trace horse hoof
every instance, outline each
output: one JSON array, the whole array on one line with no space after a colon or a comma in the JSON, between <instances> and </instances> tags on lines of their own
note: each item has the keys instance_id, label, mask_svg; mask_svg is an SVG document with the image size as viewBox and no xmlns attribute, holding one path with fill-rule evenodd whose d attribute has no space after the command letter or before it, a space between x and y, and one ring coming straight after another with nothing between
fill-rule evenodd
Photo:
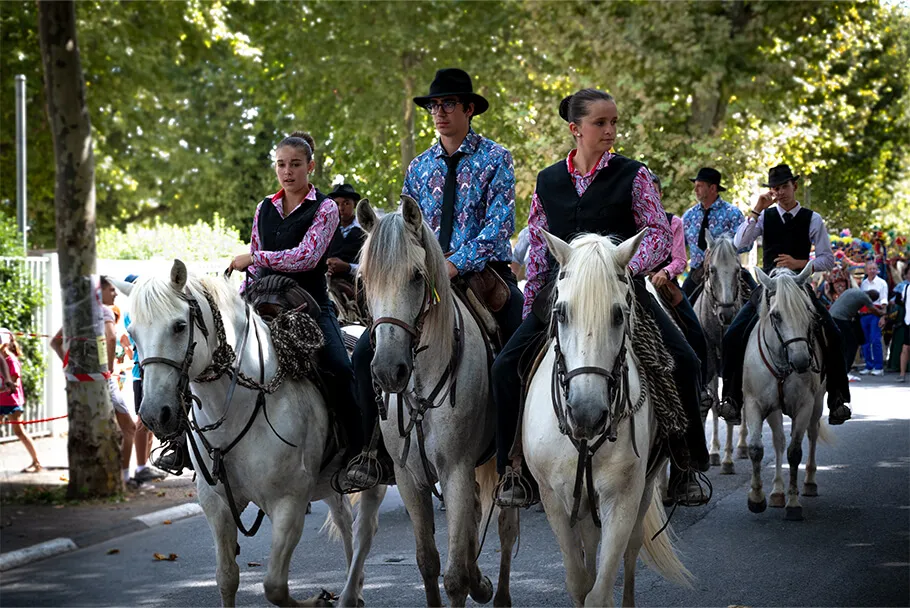
<instances>
[{"instance_id":1,"label":"horse hoof","mask_svg":"<svg viewBox=\"0 0 910 608\"><path fill-rule=\"evenodd\" d=\"M711 454L710 457L710 465L713 466L719 466L721 465L721 461L720 456L719 454Z\"/></svg>"},{"instance_id":2,"label":"horse hoof","mask_svg":"<svg viewBox=\"0 0 910 608\"><path fill-rule=\"evenodd\" d=\"M818 497L818 487L816 483L804 483L802 495L806 497Z\"/></svg>"},{"instance_id":3,"label":"horse hoof","mask_svg":"<svg viewBox=\"0 0 910 608\"><path fill-rule=\"evenodd\" d=\"M724 462L721 466L720 474L725 475L734 475L735 473L734 462Z\"/></svg>"},{"instance_id":4,"label":"horse hoof","mask_svg":"<svg viewBox=\"0 0 910 608\"><path fill-rule=\"evenodd\" d=\"M761 513L765 511L767 507L767 500L763 498L761 502L754 502L748 499L748 507L751 512L756 513Z\"/></svg>"},{"instance_id":5,"label":"horse hoof","mask_svg":"<svg viewBox=\"0 0 910 608\"><path fill-rule=\"evenodd\" d=\"M797 506L795 507L786 507L785 514L785 520L790 521L803 521L802 506Z\"/></svg>"},{"instance_id":6,"label":"horse hoof","mask_svg":"<svg viewBox=\"0 0 910 608\"><path fill-rule=\"evenodd\" d=\"M493 597L494 592L492 583L488 576L483 576L483 579L477 588L471 591L470 596L476 603L484 604L488 603Z\"/></svg>"},{"instance_id":7,"label":"horse hoof","mask_svg":"<svg viewBox=\"0 0 910 608\"><path fill-rule=\"evenodd\" d=\"M783 508L786 502L785 497L783 493L772 493L770 497L770 507L775 508Z\"/></svg>"},{"instance_id":8,"label":"horse hoof","mask_svg":"<svg viewBox=\"0 0 910 608\"><path fill-rule=\"evenodd\" d=\"M497 591L497 595L493 599L494 608L508 608L512 606L511 597L508 595L501 597Z\"/></svg>"},{"instance_id":9,"label":"horse hoof","mask_svg":"<svg viewBox=\"0 0 910 608\"><path fill-rule=\"evenodd\" d=\"M365 602L363 599L359 598L358 597L357 603L357 607L360 608L364 608L365 606Z\"/></svg>"},{"instance_id":10,"label":"horse hoof","mask_svg":"<svg viewBox=\"0 0 910 608\"><path fill-rule=\"evenodd\" d=\"M748 449L745 445L737 448L737 459L744 460L749 459Z\"/></svg>"}]
</instances>

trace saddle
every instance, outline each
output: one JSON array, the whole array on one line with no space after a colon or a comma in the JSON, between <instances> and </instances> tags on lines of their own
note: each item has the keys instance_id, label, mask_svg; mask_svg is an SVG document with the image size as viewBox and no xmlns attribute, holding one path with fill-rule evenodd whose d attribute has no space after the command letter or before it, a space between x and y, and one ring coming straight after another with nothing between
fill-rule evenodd
<instances>
[{"instance_id":1,"label":"saddle","mask_svg":"<svg viewBox=\"0 0 910 608\"><path fill-rule=\"evenodd\" d=\"M316 318L320 311L320 307L313 297L296 282L292 278L278 274L269 274L255 281L244 293L245 300L250 303L259 315L268 322L278 317L283 311L302 311L312 318Z\"/></svg>"}]
</instances>

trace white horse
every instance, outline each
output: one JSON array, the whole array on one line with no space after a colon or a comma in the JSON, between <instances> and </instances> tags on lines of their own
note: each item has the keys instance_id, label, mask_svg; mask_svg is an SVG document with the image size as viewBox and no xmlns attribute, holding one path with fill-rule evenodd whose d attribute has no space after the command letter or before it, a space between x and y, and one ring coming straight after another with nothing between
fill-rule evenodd
<instances>
[{"instance_id":1,"label":"white horse","mask_svg":"<svg viewBox=\"0 0 910 608\"><path fill-rule=\"evenodd\" d=\"M651 539L665 521L663 506L654 487L658 471L666 467L667 457L660 454L649 468L658 430L652 403L641 380L630 342L635 323L627 266L643 238L643 232L615 247L608 238L590 234L577 237L571 245L544 232L549 249L561 268L551 330L554 337L530 382L523 415L522 438L526 461L539 486L549 522L558 539L564 559L567 589L575 606L614 606L613 589L621 559L624 565L623 606L633 606L636 562L643 545L647 562L668 579L686 585L690 576L675 552L669 531ZM604 442L591 458L590 487L581 478L580 452L586 452L612 429L616 441ZM598 513L603 522L599 530L595 518ZM574 496L580 490L581 500L576 503ZM588 504L592 490L595 504ZM572 520L577 506L577 522Z\"/></svg>"},{"instance_id":2,"label":"white horse","mask_svg":"<svg viewBox=\"0 0 910 608\"><path fill-rule=\"evenodd\" d=\"M745 423L748 429L748 449L752 464L751 490L748 494L748 506L751 512L763 512L768 504L762 488L761 472L763 455L762 430L763 421L767 419L771 428L776 457L776 466L770 502L771 507L786 507L786 519L802 520L802 508L799 502L798 471L802 458L802 441L805 433L809 439L809 453L803 490L803 496L817 496L816 471L816 446L822 427L820 422L826 386L820 372L821 348L814 342L817 329L814 307L803 286L812 271L811 261L798 275L787 269L776 269L770 277L757 267L757 275L764 289L759 311L759 321L749 337L745 355L743 387ZM791 417L791 440L786 452L790 468L789 487L785 501L782 474L782 461L784 446L783 413Z\"/></svg>"},{"instance_id":3,"label":"white horse","mask_svg":"<svg viewBox=\"0 0 910 608\"><path fill-rule=\"evenodd\" d=\"M491 460L475 471L475 467L493 440L494 418L489 381L489 361L481 330L462 302L452 292L443 253L414 199L403 195L401 211L378 218L367 200L358 203L357 218L369 235L362 250L360 271L373 319L372 336L376 345L371 367L373 378L383 392L389 411L380 424L383 440L393 458L397 485L413 524L416 541L416 555L429 606L443 605L439 590L440 560L435 542L432 492L438 479L445 499L448 528L448 562L444 577L444 587L452 606L464 606L468 594L478 603L487 603L493 594L491 581L482 575L476 561L479 552L478 525L492 507L492 492L496 482L495 463ZM512 545L517 534L517 513L512 509L500 512L501 565L495 605L510 605L509 582Z\"/></svg>"},{"instance_id":4,"label":"white horse","mask_svg":"<svg viewBox=\"0 0 910 608\"><path fill-rule=\"evenodd\" d=\"M722 358L722 342L724 333L745 302L741 282L742 267L731 239L724 235L717 238L706 232L708 246L703 263L704 271L703 290L695 305L694 309L705 335L708 356L706 381L713 401L713 430L710 448L711 466L721 465L721 474L734 474L734 463L732 458L734 425L727 423L727 433L723 461L720 457L719 428L720 420L717 409L719 371ZM738 445L738 456L743 459L747 458L745 425L741 425ZM702 414L704 420L708 411L703 409Z\"/></svg>"},{"instance_id":5,"label":"white horse","mask_svg":"<svg viewBox=\"0 0 910 608\"><path fill-rule=\"evenodd\" d=\"M289 562L302 534L307 503L322 498L328 505L343 542L350 573L340 600L345 606L362 602L363 564L376 530L379 505L386 489L383 485L363 494L358 519L356 552L352 542L352 513L350 503L330 488L330 473L341 466L340 453L324 471L323 463L331 431L326 405L315 385L305 379L285 378L273 393L260 395L257 390L244 387L244 377L256 383L271 382L278 370L278 361L268 327L222 278L188 278L185 265L177 259L171 269L170 280L154 277L122 289L131 296L132 320L129 331L138 346L143 373L143 398L139 414L144 423L160 438L174 437L187 428L187 419L194 420L191 445L199 499L214 536L217 558L217 581L224 606L234 606L240 571L236 562L239 514L252 502L272 523L272 547L264 587L267 600L276 605L330 605L324 595L300 603L291 596L288 587ZM211 371L217 353L223 355L227 345L237 357L226 359L232 370L211 381L202 381ZM240 378L236 387L230 377Z\"/></svg>"}]
</instances>

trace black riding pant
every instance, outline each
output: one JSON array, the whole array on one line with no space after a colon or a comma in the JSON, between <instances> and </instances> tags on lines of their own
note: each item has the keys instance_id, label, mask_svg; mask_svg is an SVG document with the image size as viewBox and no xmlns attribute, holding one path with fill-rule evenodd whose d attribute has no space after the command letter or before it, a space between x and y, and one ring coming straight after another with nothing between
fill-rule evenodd
<instances>
[{"instance_id":1,"label":"black riding pant","mask_svg":"<svg viewBox=\"0 0 910 608\"><path fill-rule=\"evenodd\" d=\"M377 394L374 388L372 378L371 365L374 355L374 351L370 338L370 331L362 334L356 345L351 358L354 370L356 381L357 402L360 408L363 432L363 436L369 439L372 435L378 415ZM492 313L500 328L504 344L510 339L521 323L521 317L523 306L523 296L517 285L517 281L513 273L505 265L506 271L499 272L510 289L510 296L508 301L498 313Z\"/></svg>"},{"instance_id":2,"label":"black riding pant","mask_svg":"<svg viewBox=\"0 0 910 608\"><path fill-rule=\"evenodd\" d=\"M707 344L703 329L693 308L688 299L683 298L678 305L672 309L678 323L687 341L692 348L699 359L701 374L700 383L704 385L707 378Z\"/></svg>"},{"instance_id":3,"label":"black riding pant","mask_svg":"<svg viewBox=\"0 0 910 608\"><path fill-rule=\"evenodd\" d=\"M497 469L501 475L510 461L509 455L516 431L524 382L535 355L546 337L546 325L532 313L527 317L496 359L493 366L493 394L497 409ZM697 355L686 339L658 302L646 289L643 281L634 281L636 295L655 320L666 348L674 358L675 364L674 378L688 419L686 441L693 461L707 463L708 455L700 413L701 365Z\"/></svg>"},{"instance_id":4,"label":"black riding pant","mask_svg":"<svg viewBox=\"0 0 910 608\"><path fill-rule=\"evenodd\" d=\"M341 331L333 305L329 304L321 306L321 311L316 320L324 336L324 346L319 352L319 369L326 387L329 407L333 407L347 435L347 453L352 454L361 450L364 443L360 413L355 396L353 369L343 342Z\"/></svg>"},{"instance_id":5,"label":"black riding pant","mask_svg":"<svg viewBox=\"0 0 910 608\"><path fill-rule=\"evenodd\" d=\"M745 353L749 337L758 320L757 305L763 292L763 288L756 288L753 292L752 297L739 312L723 336L722 355L723 397L732 399L738 408L743 404L743 370ZM841 332L828 311L815 296L813 291L809 293L819 319L820 328L824 338L821 342L823 359L826 367L828 396L827 401L830 409L838 404L838 394L842 397L844 402L851 401L844 356L844 350Z\"/></svg>"}]
</instances>

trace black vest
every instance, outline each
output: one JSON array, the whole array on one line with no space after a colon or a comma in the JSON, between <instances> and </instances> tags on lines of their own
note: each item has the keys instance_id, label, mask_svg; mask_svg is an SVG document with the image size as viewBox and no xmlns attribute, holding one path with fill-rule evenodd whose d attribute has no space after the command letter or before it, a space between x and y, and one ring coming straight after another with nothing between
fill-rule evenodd
<instances>
[{"instance_id":1,"label":"black vest","mask_svg":"<svg viewBox=\"0 0 910 608\"><path fill-rule=\"evenodd\" d=\"M328 258L336 257L349 264L357 263L361 248L366 238L366 234L359 226L353 226L345 237L339 225L331 242L328 248L326 256ZM350 281L353 277L349 274L347 277Z\"/></svg>"},{"instance_id":2,"label":"black vest","mask_svg":"<svg viewBox=\"0 0 910 608\"><path fill-rule=\"evenodd\" d=\"M310 227L319 208L326 197L317 190L315 201L305 200L287 217L283 219L271 201L271 197L266 197L260 207L258 226L261 247L263 251L281 251L295 248L300 244ZM262 277L272 274L280 274L292 278L312 296L321 307L328 303L328 299L325 275L327 270L324 254L315 267L311 270L300 272L283 272L266 268L258 269L258 276Z\"/></svg>"},{"instance_id":3,"label":"black vest","mask_svg":"<svg viewBox=\"0 0 910 608\"><path fill-rule=\"evenodd\" d=\"M776 267L775 258L782 254L787 254L796 259L809 259L812 244L810 239L809 230L813 212L803 207L786 225L776 207L766 210L763 215L763 269L767 274Z\"/></svg>"}]
</instances>

